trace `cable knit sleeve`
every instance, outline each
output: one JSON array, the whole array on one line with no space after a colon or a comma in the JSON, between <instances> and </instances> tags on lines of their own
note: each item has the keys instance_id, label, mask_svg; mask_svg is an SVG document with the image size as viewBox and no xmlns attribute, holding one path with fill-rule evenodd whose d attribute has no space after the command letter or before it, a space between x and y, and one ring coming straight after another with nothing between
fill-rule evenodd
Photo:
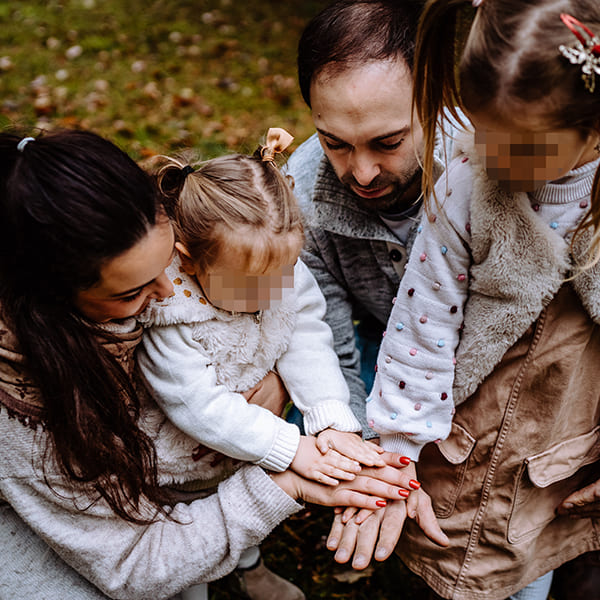
<instances>
[{"instance_id":1,"label":"cable knit sleeve","mask_svg":"<svg viewBox=\"0 0 600 600\"><path fill-rule=\"evenodd\" d=\"M218 384L215 370L204 353L199 343L192 338L192 328L185 324L148 328L138 351L138 365L157 403L173 423L185 433L199 442L230 457L255 463L265 468L276 471L284 471L294 458L299 442L299 429L260 406L249 404L241 394L228 391L226 387Z\"/></svg>"},{"instance_id":2,"label":"cable knit sleeve","mask_svg":"<svg viewBox=\"0 0 600 600\"><path fill-rule=\"evenodd\" d=\"M361 426L349 406L349 390L339 364L339 360L333 348L333 335L330 328L324 320L326 303L318 284L308 267L299 259L294 270L294 286L297 302L297 321L287 351L277 360L277 369L294 403L304 415L304 423L307 433L314 434L329 427L342 431L361 431Z\"/></svg>"},{"instance_id":3,"label":"cable knit sleeve","mask_svg":"<svg viewBox=\"0 0 600 600\"><path fill-rule=\"evenodd\" d=\"M381 444L386 450L398 452L417 460L423 446L429 442L444 439L448 436L454 411L452 388L454 376L455 352L458 345L464 305L467 296L470 258L468 247L469 232L468 211L470 187L458 183L466 174L459 159L449 167L448 179L443 175L436 187L437 198L444 208L434 206L429 216L424 214L390 317L377 359L377 373L373 389L367 401L367 415L369 426L380 434Z\"/></svg>"}]
</instances>

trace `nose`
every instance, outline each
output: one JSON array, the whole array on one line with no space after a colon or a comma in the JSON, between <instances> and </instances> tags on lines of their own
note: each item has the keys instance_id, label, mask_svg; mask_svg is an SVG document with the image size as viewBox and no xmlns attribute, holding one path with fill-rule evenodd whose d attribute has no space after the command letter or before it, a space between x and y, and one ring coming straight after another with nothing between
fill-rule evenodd
<instances>
[{"instance_id":1,"label":"nose","mask_svg":"<svg viewBox=\"0 0 600 600\"><path fill-rule=\"evenodd\" d=\"M380 167L374 157L368 151L355 151L351 159L351 171L355 180L360 186L367 187L381 172Z\"/></svg>"},{"instance_id":2,"label":"nose","mask_svg":"<svg viewBox=\"0 0 600 600\"><path fill-rule=\"evenodd\" d=\"M164 271L161 275L154 280L151 294L148 296L151 298L158 299L162 299L172 294L174 288L172 283Z\"/></svg>"}]
</instances>

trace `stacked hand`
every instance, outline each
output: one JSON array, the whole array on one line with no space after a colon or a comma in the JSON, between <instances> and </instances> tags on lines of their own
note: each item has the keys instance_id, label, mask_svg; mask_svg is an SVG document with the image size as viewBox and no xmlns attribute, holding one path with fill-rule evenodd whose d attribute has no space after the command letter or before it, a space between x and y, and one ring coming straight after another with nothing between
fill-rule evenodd
<instances>
[{"instance_id":1,"label":"stacked hand","mask_svg":"<svg viewBox=\"0 0 600 600\"><path fill-rule=\"evenodd\" d=\"M354 509L337 509L327 542L327 548L336 552L335 557L336 562L344 563L352 558L352 566L356 569L365 569L373 557L379 561L386 560L393 551L398 542L407 517L415 519L425 534L433 541L441 546L447 546L449 542L447 537L440 528L434 513L429 495L421 489L416 479L416 470L413 462L407 461L406 457L400 457L401 464L405 465L403 472L405 478L409 478L408 486L412 491L406 500L397 500L376 511L368 511L362 510L358 512Z\"/></svg>"},{"instance_id":2,"label":"stacked hand","mask_svg":"<svg viewBox=\"0 0 600 600\"><path fill-rule=\"evenodd\" d=\"M292 497L313 503L329 506L350 506L369 509L377 513L390 502L404 497L410 487L411 473L404 473L404 465L400 461L400 455L384 452L381 456L385 463L384 467L364 467L356 474L352 480L345 480L334 486L324 485L305 478L290 470L280 473L272 474L273 480Z\"/></svg>"}]
</instances>

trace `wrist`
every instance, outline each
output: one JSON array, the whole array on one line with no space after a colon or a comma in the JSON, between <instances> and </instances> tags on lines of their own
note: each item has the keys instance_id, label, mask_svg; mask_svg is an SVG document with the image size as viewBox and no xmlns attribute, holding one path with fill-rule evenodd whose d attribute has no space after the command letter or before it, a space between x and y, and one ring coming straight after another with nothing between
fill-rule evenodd
<instances>
[{"instance_id":1,"label":"wrist","mask_svg":"<svg viewBox=\"0 0 600 600\"><path fill-rule=\"evenodd\" d=\"M295 474L288 470L278 473L273 473L267 472L273 481L289 496L295 500L299 499L301 497L299 487L297 484L299 479Z\"/></svg>"}]
</instances>

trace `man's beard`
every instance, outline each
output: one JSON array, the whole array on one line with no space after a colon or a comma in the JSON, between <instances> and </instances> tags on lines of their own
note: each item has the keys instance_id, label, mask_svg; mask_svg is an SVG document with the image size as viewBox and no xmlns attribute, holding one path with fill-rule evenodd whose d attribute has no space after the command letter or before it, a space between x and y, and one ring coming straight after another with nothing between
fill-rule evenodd
<instances>
[{"instance_id":1,"label":"man's beard","mask_svg":"<svg viewBox=\"0 0 600 600\"><path fill-rule=\"evenodd\" d=\"M351 192L358 203L363 207L371 211L382 212L401 211L408 208L417 198L404 199L404 196L408 190L421 180L422 171L420 165L415 165L414 170L407 176L400 178L394 176L386 172L380 174L366 187L360 186L351 174L344 175L341 179L342 184ZM352 188L352 186L358 187L366 191L380 189L389 187L391 185L393 190L384 196L373 198L364 198L357 194Z\"/></svg>"}]
</instances>

